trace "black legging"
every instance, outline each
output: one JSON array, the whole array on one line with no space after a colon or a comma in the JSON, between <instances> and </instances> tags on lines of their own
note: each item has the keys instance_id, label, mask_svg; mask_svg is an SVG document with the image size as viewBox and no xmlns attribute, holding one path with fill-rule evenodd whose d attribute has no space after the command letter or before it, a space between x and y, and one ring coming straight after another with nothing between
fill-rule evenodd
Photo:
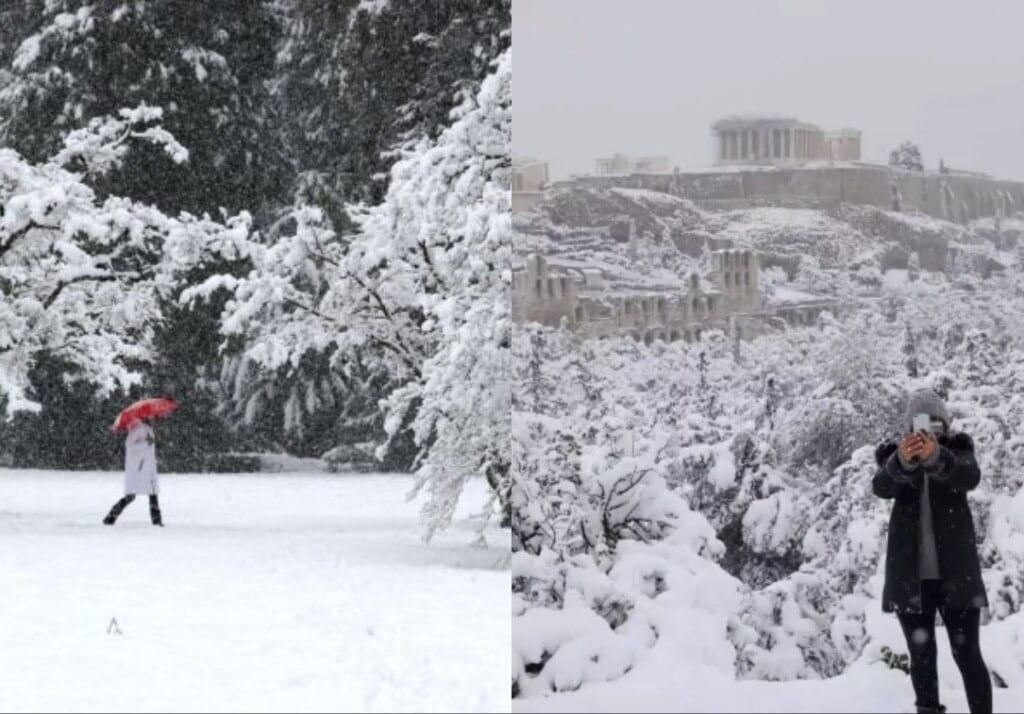
<instances>
[{"instance_id":1,"label":"black legging","mask_svg":"<svg viewBox=\"0 0 1024 714\"><path fill-rule=\"evenodd\" d=\"M922 613L897 613L906 639L910 655L912 683L915 691L917 708L937 710L939 705L935 631L935 611L939 610L946 628L953 656L962 675L971 714L992 714L992 690L990 677L979 647L979 609L954 609L943 607L942 580L923 580L921 584L922 596Z\"/></svg>"},{"instance_id":2,"label":"black legging","mask_svg":"<svg viewBox=\"0 0 1024 714\"><path fill-rule=\"evenodd\" d=\"M104 520L109 525L113 525L127 506L133 502L135 498L135 494L127 494L116 502ZM157 495L151 494L149 497L149 503L151 520L154 525L162 525L162 518Z\"/></svg>"}]
</instances>

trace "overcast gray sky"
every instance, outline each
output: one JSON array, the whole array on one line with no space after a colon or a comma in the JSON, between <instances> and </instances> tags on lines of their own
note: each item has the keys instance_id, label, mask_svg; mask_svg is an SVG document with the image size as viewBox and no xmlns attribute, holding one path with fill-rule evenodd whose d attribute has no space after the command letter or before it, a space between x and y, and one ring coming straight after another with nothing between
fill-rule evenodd
<instances>
[{"instance_id":1,"label":"overcast gray sky","mask_svg":"<svg viewBox=\"0 0 1024 714\"><path fill-rule=\"evenodd\" d=\"M919 143L927 169L936 169L939 157L953 167L1024 180L1024 2L1017 0L926 0L827 2L816 0L513 0L513 153L548 160L553 178L592 170L595 157L615 154L667 154L681 169L712 164L711 121L720 116L739 113L783 114L816 124L827 131L847 126L862 130L862 159L885 162L889 150L905 138Z\"/></svg>"}]
</instances>

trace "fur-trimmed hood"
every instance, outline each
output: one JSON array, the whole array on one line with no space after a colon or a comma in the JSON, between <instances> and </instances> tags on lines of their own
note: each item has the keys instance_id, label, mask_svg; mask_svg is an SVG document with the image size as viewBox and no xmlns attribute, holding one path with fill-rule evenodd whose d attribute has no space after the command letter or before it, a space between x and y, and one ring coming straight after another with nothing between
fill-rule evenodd
<instances>
[{"instance_id":1,"label":"fur-trimmed hood","mask_svg":"<svg viewBox=\"0 0 1024 714\"><path fill-rule=\"evenodd\" d=\"M972 438L968 434L959 432L955 432L949 435L939 435L937 438L939 445L956 450L969 450L973 451L974 447ZM875 454L876 462L880 467L898 447L898 442L890 440L879 445L876 449Z\"/></svg>"}]
</instances>

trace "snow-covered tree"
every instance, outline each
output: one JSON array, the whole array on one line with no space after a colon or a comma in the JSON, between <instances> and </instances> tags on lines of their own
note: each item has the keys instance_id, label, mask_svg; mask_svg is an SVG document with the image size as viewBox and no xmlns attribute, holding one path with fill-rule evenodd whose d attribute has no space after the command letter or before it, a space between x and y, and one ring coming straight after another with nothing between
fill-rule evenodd
<instances>
[{"instance_id":1,"label":"snow-covered tree","mask_svg":"<svg viewBox=\"0 0 1024 714\"><path fill-rule=\"evenodd\" d=\"M225 312L224 333L245 339L247 356L267 371L298 364L310 351L326 355L339 371L354 350L372 350L398 385L386 398L384 428L389 439L397 439L407 424L416 438L417 493L425 489L428 495L424 508L428 536L449 523L466 478L485 476L507 523L509 512L508 381L510 347L508 298L510 249L509 209L511 98L511 51L501 56L492 75L453 112L453 124L434 141L426 139L405 146L391 171L388 192L381 205L353 207L356 235L337 235L320 209L302 205L292 212L296 230L270 246L252 241L247 254L255 269L245 279L217 275L184 295L186 301L225 286L235 295Z\"/></svg>"},{"instance_id":2,"label":"snow-covered tree","mask_svg":"<svg viewBox=\"0 0 1024 714\"><path fill-rule=\"evenodd\" d=\"M19 23L6 29L19 41L11 59L9 79L0 86L0 139L31 162L40 163L60 150L65 135L88 124L92 119L115 115L119 108L144 103L163 107L162 125L190 150L188 163L174 162L161 152L138 150L130 163L88 180L101 196L116 195L154 204L165 211L218 212L222 206L232 213L245 209L260 216L264 203L280 189L283 166L274 143L278 133L269 122L265 111L266 83L273 69L274 22L266 3L232 0L214 3L183 3L161 0L138 2L63 0L32 1L33 11L11 18Z\"/></svg>"},{"instance_id":3,"label":"snow-covered tree","mask_svg":"<svg viewBox=\"0 0 1024 714\"><path fill-rule=\"evenodd\" d=\"M915 143L908 141L903 141L897 148L890 152L888 164L910 170L919 171L923 171L924 167L919 147Z\"/></svg>"},{"instance_id":4,"label":"snow-covered tree","mask_svg":"<svg viewBox=\"0 0 1024 714\"><path fill-rule=\"evenodd\" d=\"M41 357L58 358L70 367L67 378L91 381L103 395L139 382L138 365L152 358L152 335L160 319L159 298L174 289L173 262L197 240L226 254L248 234L249 218L244 214L223 224L185 214L170 219L155 208L114 196L101 201L83 181L85 171L100 172L120 167L127 151L134 141L149 142L178 162L186 161L187 151L156 123L162 118L160 108L143 107L121 111L118 118L97 119L84 129L72 132L55 158L39 166L28 163L10 149L0 149L0 293L0 388L8 413L39 408L30 393L30 373ZM81 167L76 172L64 165Z\"/></svg>"},{"instance_id":5,"label":"snow-covered tree","mask_svg":"<svg viewBox=\"0 0 1024 714\"><path fill-rule=\"evenodd\" d=\"M363 238L353 245L348 257L352 275L363 275L376 286L365 291L355 280L350 285L365 303L384 292L389 294L375 312L386 315L401 311L424 318L417 325L421 333L433 335L415 378L388 396L386 429L393 437L409 412L416 410L412 428L421 451L417 466L417 490L426 489L429 495L425 508L428 535L449 523L466 479L482 474L487 480L509 526L510 459L507 421L510 408L510 308L509 301L511 246L509 190L511 178L511 53L509 49L497 60L495 72L484 81L478 94L467 98L453 114L454 122L435 142L420 142L392 168L390 185L384 203L356 215Z\"/></svg>"},{"instance_id":6,"label":"snow-covered tree","mask_svg":"<svg viewBox=\"0 0 1024 714\"><path fill-rule=\"evenodd\" d=\"M457 103L460 90L474 91L491 69L491 63L509 46L510 0L424 4L410 0L371 4L331 0L275 0L284 28L277 55L278 71L273 90L280 112L289 117L286 129L288 152L297 172L295 191L300 200L314 203L326 211L336 230L348 229L343 207L350 201L380 202L387 189L387 170L394 159L387 154L398 142L423 136L436 138L448 123L448 113Z\"/></svg>"},{"instance_id":7,"label":"snow-covered tree","mask_svg":"<svg viewBox=\"0 0 1024 714\"><path fill-rule=\"evenodd\" d=\"M623 390L623 364L668 367L678 352L658 358L630 339L596 343L579 353L562 331L528 324L517 330L514 365L515 401L512 414L513 484L513 696L571 690L585 683L622 677L640 654L671 630L659 607L717 619L723 610L738 605L737 583L713 563L723 550L708 522L688 506L681 493L668 487L669 468L680 458L675 430L686 425L658 419L667 412L646 404L649 397L659 404L687 398L687 385L658 385L649 371L634 370ZM710 589L716 594L697 605L693 593ZM719 631L723 647L729 629L724 617ZM717 383L718 370L708 370L706 382ZM543 384L544 399L534 399L534 389ZM733 667L723 650L721 667Z\"/></svg>"}]
</instances>

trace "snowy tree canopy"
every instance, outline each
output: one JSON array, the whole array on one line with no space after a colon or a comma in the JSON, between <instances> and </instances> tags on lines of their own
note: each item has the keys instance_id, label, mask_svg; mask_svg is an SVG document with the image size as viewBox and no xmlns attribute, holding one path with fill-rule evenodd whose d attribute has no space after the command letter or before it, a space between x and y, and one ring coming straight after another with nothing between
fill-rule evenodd
<instances>
[{"instance_id":1,"label":"snowy tree canopy","mask_svg":"<svg viewBox=\"0 0 1024 714\"><path fill-rule=\"evenodd\" d=\"M80 166L84 172L101 173L121 166L129 139L157 144L179 161L186 160L186 151L155 122L161 115L159 108L143 107L122 111L120 118L105 118L71 134L56 157L39 166L29 164L11 149L0 149L0 285L4 298L0 307L0 387L8 413L37 407L27 392L29 371L42 354L58 355L80 369L72 376L93 382L103 394L136 382L139 374L133 367L152 357L150 349L154 326L162 319L157 304L160 295L173 288L176 261L196 258L198 246L216 246L219 254L248 233L248 217L244 214L223 224L185 214L174 219L153 208L116 196L101 201L83 181L84 175L63 165Z\"/></svg>"},{"instance_id":2,"label":"snowy tree canopy","mask_svg":"<svg viewBox=\"0 0 1024 714\"><path fill-rule=\"evenodd\" d=\"M351 201L381 202L386 191L391 149L402 140L426 136L434 140L449 122L448 113L457 103L460 90L475 89L491 69L491 63L509 46L510 0L432 3L404 0L376 3L338 2L334 0L276 0L284 31L276 53L279 78L273 84L273 96L290 117L284 128L289 154L295 157L297 195L326 209L337 230L349 227L341 207Z\"/></svg>"},{"instance_id":3,"label":"snowy tree canopy","mask_svg":"<svg viewBox=\"0 0 1024 714\"><path fill-rule=\"evenodd\" d=\"M179 292L214 275L241 278L262 258L274 259L274 244L302 239L314 226L334 233L342 256L358 229L352 203L380 204L387 193L392 165L422 139L432 145L453 122L450 111L479 90L495 59L510 45L510 0L425 4L411 0L361 3L330 0L226 0L214 3L183 3L176 0L29 0L0 4L0 142L37 167L59 155L101 204L112 196L155 207L165 214L211 215L222 223L235 212L250 214L257 249L228 255L199 250L156 298L151 340L137 346L150 353L130 391L183 394L191 406L166 426L170 454L196 454L176 466L203 469L205 457L258 450L284 451L306 457L352 450L371 453L386 440L384 459L373 467L409 471L418 450L411 429L414 409L390 437L380 401L418 374L440 337L418 329L425 316L397 309L387 327L375 325L370 304L344 339L294 349L295 359L269 358L244 330L230 331L222 346L219 318L228 290L215 292L207 303L178 302ZM72 366L56 358L34 362L41 366L22 380L44 410L0 432L0 449L27 464L44 455L32 446L38 434L74 427L86 434L113 407L101 393L75 385L75 398L59 384ZM124 135L108 123L126 106L162 114ZM311 307L324 298L298 286ZM321 290L331 282L333 267L322 274ZM299 214L315 208L322 212L314 219ZM79 142L98 142L107 154ZM303 311L292 302L283 309Z\"/></svg>"},{"instance_id":4,"label":"snowy tree canopy","mask_svg":"<svg viewBox=\"0 0 1024 714\"><path fill-rule=\"evenodd\" d=\"M452 113L453 124L434 141L427 139L407 144L391 171L388 192L381 205L354 207L358 233L339 237L319 209L301 205L293 210L294 233L268 246L253 240L246 251L255 269L243 279L220 275L183 294L186 301L224 287L234 292L224 317L224 333L245 336L248 356L267 370L297 364L310 351L329 353L334 368L342 371L352 350L372 348L403 383L387 397L385 427L392 439L410 419L420 453L417 462L418 487L428 493L425 511L428 535L448 523L467 477L485 475L501 505L508 503L509 316L510 252L509 206L511 106L511 50L498 59L494 73Z\"/></svg>"},{"instance_id":5,"label":"snowy tree canopy","mask_svg":"<svg viewBox=\"0 0 1024 714\"><path fill-rule=\"evenodd\" d=\"M915 143L908 141L903 141L897 148L890 152L888 164L910 170L919 171L924 171L924 166L919 148Z\"/></svg>"},{"instance_id":6,"label":"snowy tree canopy","mask_svg":"<svg viewBox=\"0 0 1024 714\"><path fill-rule=\"evenodd\" d=\"M61 149L65 136L104 116L114 116L121 107L145 103L163 108L162 126L188 148L192 159L186 163L169 160L163 153L139 150L131 163L88 182L102 194L122 196L156 205L166 211L217 212L221 206L234 213L244 208L259 215L265 201L280 188L287 165L280 160L277 133L268 118L265 78L273 66L273 48L276 24L267 3L229 0L213 3L184 3L161 0L138 2L62 0L28 0L22 9L6 7L0 17L7 26L1 32L13 48L7 80L0 84L0 139L31 162L40 163Z\"/></svg>"}]
</instances>

